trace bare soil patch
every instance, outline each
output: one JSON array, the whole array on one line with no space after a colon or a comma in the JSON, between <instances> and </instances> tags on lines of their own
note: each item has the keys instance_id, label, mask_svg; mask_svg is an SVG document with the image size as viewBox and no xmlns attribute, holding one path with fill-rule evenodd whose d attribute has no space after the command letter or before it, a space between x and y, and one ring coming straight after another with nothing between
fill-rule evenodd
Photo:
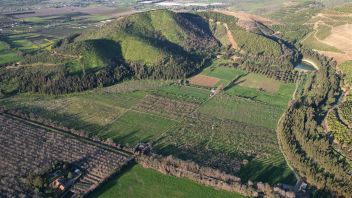
<instances>
[{"instance_id":1,"label":"bare soil patch","mask_svg":"<svg viewBox=\"0 0 352 198\"><path fill-rule=\"evenodd\" d=\"M336 47L337 48L347 53L348 52L352 52L352 24L345 24L345 25L334 27L333 26L331 34L323 41L325 42Z\"/></svg>"},{"instance_id":2,"label":"bare soil patch","mask_svg":"<svg viewBox=\"0 0 352 198\"><path fill-rule=\"evenodd\" d=\"M204 75L200 75L202 74L198 75L197 75L191 78L190 81L191 84L196 85L208 87L213 87L221 80L217 78Z\"/></svg>"},{"instance_id":3,"label":"bare soil patch","mask_svg":"<svg viewBox=\"0 0 352 198\"><path fill-rule=\"evenodd\" d=\"M227 24L224 24L224 28L225 27L227 32L227 36L232 46L232 48L237 50L240 49L232 33L229 29Z\"/></svg>"},{"instance_id":4,"label":"bare soil patch","mask_svg":"<svg viewBox=\"0 0 352 198\"><path fill-rule=\"evenodd\" d=\"M327 38L322 41L327 44L335 47L345 53L342 53L344 54L338 53L321 51L319 52L327 56L332 57L338 62L338 64L342 63L348 60L352 60L352 24L346 24L341 26L333 27L331 33Z\"/></svg>"},{"instance_id":5,"label":"bare soil patch","mask_svg":"<svg viewBox=\"0 0 352 198\"><path fill-rule=\"evenodd\" d=\"M131 14L134 13L133 11L121 10L114 8L103 6L96 6L92 7L72 7L54 8L50 8L34 10L36 12L34 13L28 14L14 15L14 16L19 18L36 17L53 16L58 15L63 15L73 13L80 13L90 15L101 14L110 16L114 17L118 17Z\"/></svg>"},{"instance_id":6,"label":"bare soil patch","mask_svg":"<svg viewBox=\"0 0 352 198\"><path fill-rule=\"evenodd\" d=\"M255 22L259 22L265 25L271 25L278 24L278 22L274 20L270 19L260 16L247 13L240 11L237 12L224 10L217 10L216 12L231 16L238 18L238 20L237 24L247 30L251 30L251 29L255 28Z\"/></svg>"},{"instance_id":7,"label":"bare soil patch","mask_svg":"<svg viewBox=\"0 0 352 198\"><path fill-rule=\"evenodd\" d=\"M316 50L320 53L326 56L334 58L337 62L339 64L352 59L352 24L350 24L342 18L337 19L333 17L348 17L352 16L351 14L346 14L338 12L329 12L325 11L324 13L320 13L313 17L310 24L314 25L315 34L318 32L319 25L326 25L332 28L330 34L325 39L321 40L315 35L314 35L317 40L322 43L327 45L332 46L344 53L340 53L327 51ZM329 25L329 23L336 24L345 22L347 24L337 26L333 25Z\"/></svg>"}]
</instances>

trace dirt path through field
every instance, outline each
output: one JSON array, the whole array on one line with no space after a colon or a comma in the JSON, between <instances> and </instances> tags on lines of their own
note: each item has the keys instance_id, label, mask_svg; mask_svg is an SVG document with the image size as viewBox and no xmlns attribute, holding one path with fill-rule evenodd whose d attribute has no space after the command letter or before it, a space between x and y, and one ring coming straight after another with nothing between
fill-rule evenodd
<instances>
[{"instance_id":1,"label":"dirt path through field","mask_svg":"<svg viewBox=\"0 0 352 198\"><path fill-rule=\"evenodd\" d=\"M240 11L236 11L220 10L215 10L215 12L216 12L227 15L236 17L238 20L237 24L242 27L248 30L249 29L253 28L254 22L259 22L264 24L265 25L270 25L279 24L279 22L271 19L266 18L261 16L255 15Z\"/></svg>"},{"instance_id":2,"label":"dirt path through field","mask_svg":"<svg viewBox=\"0 0 352 198\"><path fill-rule=\"evenodd\" d=\"M231 44L233 49L238 50L240 49L232 33L229 29L227 24L225 22L224 25L225 29L226 27L227 32L227 36Z\"/></svg>"},{"instance_id":3,"label":"dirt path through field","mask_svg":"<svg viewBox=\"0 0 352 198\"><path fill-rule=\"evenodd\" d=\"M314 38L319 42L336 48L343 52L343 53L315 50L326 56L334 58L337 62L339 64L352 59L352 24L347 24L336 26L331 25L324 21L324 19L338 22L336 19L329 17L334 15L319 13L319 14L312 18L320 18L320 20L313 22L313 27L314 31L307 35L301 42L302 43L308 38L314 34ZM319 31L319 25L324 25L331 28L331 34L324 39L319 39L317 35ZM345 16L352 16L351 13ZM341 14L337 16L342 16Z\"/></svg>"}]
</instances>

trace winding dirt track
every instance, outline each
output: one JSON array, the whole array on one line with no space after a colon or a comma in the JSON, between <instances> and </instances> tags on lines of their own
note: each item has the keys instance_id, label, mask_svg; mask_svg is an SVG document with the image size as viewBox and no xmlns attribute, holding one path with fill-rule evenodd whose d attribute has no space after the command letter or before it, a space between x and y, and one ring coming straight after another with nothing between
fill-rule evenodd
<instances>
[{"instance_id":1,"label":"winding dirt track","mask_svg":"<svg viewBox=\"0 0 352 198\"><path fill-rule=\"evenodd\" d=\"M321 19L314 22L314 31L305 37L301 42L302 42L313 34L314 34L315 39L319 42L332 46L342 51L343 53L332 52L328 51L324 51L316 50L320 53L326 56L334 58L337 62L339 64L352 59L352 24L346 24L338 26L333 26L326 23L326 20L335 21L339 20L330 17L337 16L342 16L351 17L351 14L345 15L338 15L330 14L320 13L311 19L314 19L318 18ZM322 40L317 37L316 35L318 32L319 25L324 25L328 26L332 28L331 33L329 36Z\"/></svg>"}]
</instances>

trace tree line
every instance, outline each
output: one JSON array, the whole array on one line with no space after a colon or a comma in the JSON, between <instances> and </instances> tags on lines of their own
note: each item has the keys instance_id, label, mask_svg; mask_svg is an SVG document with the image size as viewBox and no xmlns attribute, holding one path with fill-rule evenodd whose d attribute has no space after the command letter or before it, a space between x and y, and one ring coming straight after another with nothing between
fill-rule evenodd
<instances>
[{"instance_id":1,"label":"tree line","mask_svg":"<svg viewBox=\"0 0 352 198\"><path fill-rule=\"evenodd\" d=\"M317 53L311 50L301 49L303 55L319 63L320 70L314 74L309 85L305 87L304 93L299 99L295 100L286 112L278 127L279 143L289 163L301 177L302 179L315 186L319 189L328 191L335 196L352 197L352 179L350 175L350 166L345 158L338 153L334 148L327 134L325 134L322 126L322 122L326 116L327 110L337 103L339 95L341 94L340 83L340 76L336 71L336 62Z\"/></svg>"}]
</instances>

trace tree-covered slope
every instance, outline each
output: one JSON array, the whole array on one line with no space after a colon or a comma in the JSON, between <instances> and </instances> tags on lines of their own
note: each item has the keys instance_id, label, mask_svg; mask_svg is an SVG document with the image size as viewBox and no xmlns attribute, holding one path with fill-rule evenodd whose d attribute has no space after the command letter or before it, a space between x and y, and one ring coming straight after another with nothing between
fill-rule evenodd
<instances>
[{"instance_id":1,"label":"tree-covered slope","mask_svg":"<svg viewBox=\"0 0 352 198\"><path fill-rule=\"evenodd\" d=\"M62 39L49 48L43 49L25 54L23 59L18 66L8 69L0 68L1 82L0 90L6 95L17 91L30 91L50 93L63 93L79 91L101 86L106 86L120 81L125 78L136 77L136 78L171 79L182 78L198 71L204 66L205 61L211 59L220 45L213 35L206 20L198 15L186 13L177 13L166 10L156 10L136 14L113 21L101 27Z\"/></svg>"},{"instance_id":2,"label":"tree-covered slope","mask_svg":"<svg viewBox=\"0 0 352 198\"><path fill-rule=\"evenodd\" d=\"M217 47L218 43L212 35L207 23L201 17L192 14L176 13L166 10L158 10L135 14L124 19L115 21L104 26L102 28L87 32L75 38L75 42L80 41L103 38L112 40L116 42L121 46L122 56L127 63L136 63L152 67L156 67L167 62L171 62L171 58L175 60L177 64L181 64L187 61L193 61L195 65L201 61L206 54L206 50ZM195 68L184 68L187 70L192 70Z\"/></svg>"}]
</instances>

